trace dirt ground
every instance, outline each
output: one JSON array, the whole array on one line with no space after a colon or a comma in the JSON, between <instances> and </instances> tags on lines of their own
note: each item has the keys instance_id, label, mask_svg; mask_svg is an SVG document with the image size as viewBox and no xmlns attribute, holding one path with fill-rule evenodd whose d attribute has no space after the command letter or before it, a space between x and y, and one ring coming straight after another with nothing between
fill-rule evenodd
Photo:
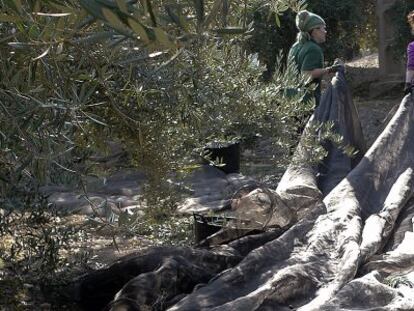
<instances>
[{"instance_id":1,"label":"dirt ground","mask_svg":"<svg viewBox=\"0 0 414 311\"><path fill-rule=\"evenodd\" d=\"M403 97L402 75L399 82L398 78L386 79L379 74L378 54L371 54L346 63L348 81L349 81L354 101L358 111L366 142L369 147L382 130L392 113L392 109L397 107Z\"/></svg>"}]
</instances>

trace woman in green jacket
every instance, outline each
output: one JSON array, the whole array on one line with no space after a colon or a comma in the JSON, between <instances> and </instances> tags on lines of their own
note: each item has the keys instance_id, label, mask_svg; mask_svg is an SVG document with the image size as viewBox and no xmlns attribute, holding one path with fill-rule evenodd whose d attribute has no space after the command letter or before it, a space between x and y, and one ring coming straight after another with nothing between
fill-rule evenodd
<instances>
[{"instance_id":1,"label":"woman in green jacket","mask_svg":"<svg viewBox=\"0 0 414 311\"><path fill-rule=\"evenodd\" d=\"M321 95L321 84L322 76L326 74L335 72L344 65L339 64L324 68L324 57L322 49L320 45L326 41L327 30L326 29L326 24L322 17L306 10L301 10L296 17L296 25L299 31L296 41L291 48L288 55L289 59L294 61L297 66L299 72L303 74L307 78L311 79L311 83L317 84L314 93L316 105L318 107Z\"/></svg>"}]
</instances>

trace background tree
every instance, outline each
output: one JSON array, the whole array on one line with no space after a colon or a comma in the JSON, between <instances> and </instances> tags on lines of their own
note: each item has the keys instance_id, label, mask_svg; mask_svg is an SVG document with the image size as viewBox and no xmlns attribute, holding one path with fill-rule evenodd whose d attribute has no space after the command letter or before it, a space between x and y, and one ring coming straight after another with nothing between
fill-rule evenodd
<instances>
[{"instance_id":1,"label":"background tree","mask_svg":"<svg viewBox=\"0 0 414 311\"><path fill-rule=\"evenodd\" d=\"M336 58L340 58L345 60L349 60L360 54L361 50L376 50L377 39L376 32L376 1L347 0L342 2L323 0L306 0L307 9L318 14L323 17L327 24L328 35L326 44L324 44L325 60L328 66ZM264 75L265 79L270 79L275 69L275 62L280 50L286 55L295 40L297 32L295 24L295 11L290 9L278 14L271 9L271 6L263 2L255 2L255 6L249 11L248 20L253 23L253 29L251 35L246 41L246 46L249 51L259 53L260 59L266 64L267 70Z\"/></svg>"},{"instance_id":2,"label":"background tree","mask_svg":"<svg viewBox=\"0 0 414 311\"><path fill-rule=\"evenodd\" d=\"M411 30L407 21L407 16L410 11L414 10L414 3L407 1L403 1L399 0L401 1L396 1L394 5L390 9L390 18L395 24L395 28L394 39L390 47L395 58L406 58L406 49L408 44L412 39Z\"/></svg>"}]
</instances>

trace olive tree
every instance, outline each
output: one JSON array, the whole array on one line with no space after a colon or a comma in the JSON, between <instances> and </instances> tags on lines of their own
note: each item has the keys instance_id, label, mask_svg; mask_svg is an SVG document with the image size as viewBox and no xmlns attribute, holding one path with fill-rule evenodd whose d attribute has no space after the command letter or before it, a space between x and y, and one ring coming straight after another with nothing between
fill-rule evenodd
<instances>
[{"instance_id":1,"label":"olive tree","mask_svg":"<svg viewBox=\"0 0 414 311\"><path fill-rule=\"evenodd\" d=\"M191 164L191 151L213 139L226 139L247 134L242 131L248 127L254 131L266 131L279 143L287 136L279 134L290 129L291 124L285 124L286 116L297 110L299 98L287 100L281 98L280 91L299 82L297 76L291 69L286 71L289 76L267 84L261 83L260 76L264 69L255 56L247 54L242 43L252 30L245 17L251 4L246 1L111 1L107 0L77 1L10 1L0 1L3 8L0 17L2 36L0 71L2 78L0 86L1 106L1 160L2 198L24 184L33 187L47 183L77 183L82 176L94 170L94 166L87 161L90 154L105 148L106 141L119 141L132 154L133 164L143 168L158 182L161 176ZM269 5L277 16L289 8L298 10L304 7L304 2L287 1L262 1L262 5Z\"/></svg>"}]
</instances>

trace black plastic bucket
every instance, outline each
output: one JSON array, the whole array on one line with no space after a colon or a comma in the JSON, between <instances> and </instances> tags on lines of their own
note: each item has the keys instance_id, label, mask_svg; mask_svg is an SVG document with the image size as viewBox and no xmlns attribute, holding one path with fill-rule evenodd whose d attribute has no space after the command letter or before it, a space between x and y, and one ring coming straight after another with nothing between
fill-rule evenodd
<instances>
[{"instance_id":1,"label":"black plastic bucket","mask_svg":"<svg viewBox=\"0 0 414 311\"><path fill-rule=\"evenodd\" d=\"M227 174L232 173L240 173L240 142L222 143L213 142L206 145L204 149L205 154L209 154L209 160L222 164L223 165L215 166ZM205 159L204 162L206 164L209 162Z\"/></svg>"},{"instance_id":2,"label":"black plastic bucket","mask_svg":"<svg viewBox=\"0 0 414 311\"><path fill-rule=\"evenodd\" d=\"M206 246L214 240L206 241L209 239L215 237L215 242L220 241L230 241L243 236L260 233L264 232L262 228L243 227L238 227L234 221L238 219L233 217L219 216L206 216L194 213L193 215L194 219L194 239L196 244ZM218 232L225 227L226 230L219 233Z\"/></svg>"},{"instance_id":3,"label":"black plastic bucket","mask_svg":"<svg viewBox=\"0 0 414 311\"><path fill-rule=\"evenodd\" d=\"M198 243L208 237L219 231L223 227L223 223L218 221L218 217L213 217L205 216L198 214L193 214L194 220L194 235L195 243Z\"/></svg>"}]
</instances>

